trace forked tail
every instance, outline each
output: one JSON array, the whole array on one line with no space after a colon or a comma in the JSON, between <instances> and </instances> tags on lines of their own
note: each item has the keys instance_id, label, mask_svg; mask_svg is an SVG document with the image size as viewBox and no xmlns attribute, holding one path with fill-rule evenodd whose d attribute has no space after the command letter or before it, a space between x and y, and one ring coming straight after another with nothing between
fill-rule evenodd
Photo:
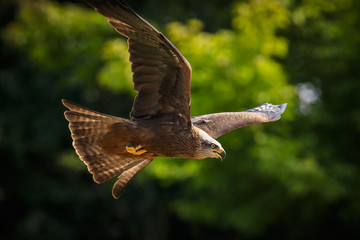
<instances>
[{"instance_id":1,"label":"forked tail","mask_svg":"<svg viewBox=\"0 0 360 240\"><path fill-rule=\"evenodd\" d=\"M65 111L64 115L69 122L69 127L73 141L73 145L79 157L87 166L90 173L93 174L93 178L95 182L100 183L104 182L118 175L120 175L118 180L113 187L113 196L118 199L119 197L131 179L140 171L149 164L152 160L139 157L128 158L114 154L105 153L99 143L110 130L109 126L115 123L120 123L123 119L90 110L63 99L62 102L70 111Z\"/></svg>"}]
</instances>

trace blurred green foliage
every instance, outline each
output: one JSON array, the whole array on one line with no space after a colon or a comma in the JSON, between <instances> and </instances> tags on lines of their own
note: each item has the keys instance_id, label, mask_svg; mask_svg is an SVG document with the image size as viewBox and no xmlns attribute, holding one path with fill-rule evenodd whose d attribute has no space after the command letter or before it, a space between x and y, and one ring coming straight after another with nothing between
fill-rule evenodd
<instances>
[{"instance_id":1,"label":"blurred green foliage","mask_svg":"<svg viewBox=\"0 0 360 240\"><path fill-rule=\"evenodd\" d=\"M112 182L96 185L71 147L71 141L60 100L65 98L105 113L127 117L134 94L126 40L117 34L102 16L84 5L41 0L33 2L28 1L2 2L1 54L3 61L0 76L0 149L4 172L1 176L0 197L4 236L9 239L118 238L133 239L206 238L213 237L250 239L359 238L358 223L360 219L359 162L360 102L358 96L360 89L359 47L360 43L360 3L355 0L325 1L268 0L236 1L223 5L224 1L193 1L188 7L185 1L166 3L162 0L129 2L134 10L145 16L175 44L192 65L192 115L226 111L240 111L268 102L276 104L287 102L288 108L279 122L248 127L223 136L219 140L228 152L228 158L222 162L211 158L202 161L160 158L155 161L134 180L119 200L111 199ZM196 16L192 8L203 5ZM167 4L171 6L165 14L161 7Z\"/></svg>"}]
</instances>

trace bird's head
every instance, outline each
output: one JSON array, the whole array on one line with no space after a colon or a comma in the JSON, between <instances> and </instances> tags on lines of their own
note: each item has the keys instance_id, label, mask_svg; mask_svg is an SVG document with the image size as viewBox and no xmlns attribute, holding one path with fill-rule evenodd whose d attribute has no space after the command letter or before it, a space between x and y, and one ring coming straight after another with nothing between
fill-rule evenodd
<instances>
[{"instance_id":1,"label":"bird's head","mask_svg":"<svg viewBox=\"0 0 360 240\"><path fill-rule=\"evenodd\" d=\"M222 148L221 144L210 136L204 131L200 129L198 129L200 144L199 148L197 150L197 158L201 159L206 158L217 158L221 160L225 159L226 155L226 151Z\"/></svg>"}]
</instances>

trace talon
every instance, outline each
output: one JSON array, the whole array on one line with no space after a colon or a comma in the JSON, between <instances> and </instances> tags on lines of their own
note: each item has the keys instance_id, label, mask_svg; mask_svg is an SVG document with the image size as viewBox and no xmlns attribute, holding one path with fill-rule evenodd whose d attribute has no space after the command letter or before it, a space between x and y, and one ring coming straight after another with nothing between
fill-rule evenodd
<instances>
[{"instance_id":1,"label":"talon","mask_svg":"<svg viewBox=\"0 0 360 240\"><path fill-rule=\"evenodd\" d=\"M129 152L131 154L135 155L139 155L143 154L147 152L148 151L144 149L140 149L143 147L140 145L139 145L135 147L131 146L129 147L125 145L127 152Z\"/></svg>"}]
</instances>

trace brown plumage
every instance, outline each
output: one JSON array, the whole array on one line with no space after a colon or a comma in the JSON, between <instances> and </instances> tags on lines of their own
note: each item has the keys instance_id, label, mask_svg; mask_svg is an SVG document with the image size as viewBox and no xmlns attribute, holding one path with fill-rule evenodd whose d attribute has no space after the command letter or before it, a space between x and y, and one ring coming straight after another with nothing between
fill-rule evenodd
<instances>
[{"instance_id":1,"label":"brown plumage","mask_svg":"<svg viewBox=\"0 0 360 240\"><path fill-rule=\"evenodd\" d=\"M128 38L129 51L133 74L134 88L138 93L134 100L133 107L130 115L132 119L125 119L96 112L65 100L61 101L70 110L65 112L65 116L69 123L74 148L82 161L87 165L89 171L93 176L95 182L102 183L114 177L119 176L113 188L113 197L118 198L132 178L158 156L200 159L211 157L223 159L226 154L220 143L214 139L228 132L244 126L278 120L285 109L287 104L278 105L266 104L243 112L210 114L194 117L190 117L190 89L191 67L185 58L167 38L134 12L130 8L123 0L84 0L108 19L110 24L121 34Z\"/></svg>"}]
</instances>

